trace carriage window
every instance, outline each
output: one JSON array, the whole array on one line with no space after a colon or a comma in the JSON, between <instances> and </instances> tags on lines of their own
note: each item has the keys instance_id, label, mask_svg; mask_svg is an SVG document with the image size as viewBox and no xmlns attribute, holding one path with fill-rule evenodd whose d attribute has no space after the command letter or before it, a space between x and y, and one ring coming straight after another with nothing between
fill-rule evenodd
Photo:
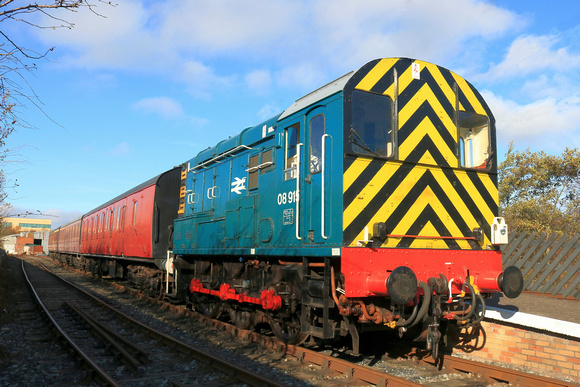
<instances>
[{"instance_id":1,"label":"carriage window","mask_svg":"<svg viewBox=\"0 0 580 387\"><path fill-rule=\"evenodd\" d=\"M137 216L137 210L138 202L136 201L134 201L133 215L132 226L135 227Z\"/></svg>"},{"instance_id":2,"label":"carriage window","mask_svg":"<svg viewBox=\"0 0 580 387\"><path fill-rule=\"evenodd\" d=\"M487 117L473 113L463 111L459 111L458 118L459 148L459 154L461 167L486 169L491 167L491 152L489 136L489 123Z\"/></svg>"},{"instance_id":3,"label":"carriage window","mask_svg":"<svg viewBox=\"0 0 580 387\"><path fill-rule=\"evenodd\" d=\"M297 150L297 145L300 141L300 124L298 123L285 129L285 155L284 159L285 161L284 170L285 176L285 180L288 180L296 178L296 169L297 163L296 156Z\"/></svg>"},{"instance_id":4,"label":"carriage window","mask_svg":"<svg viewBox=\"0 0 580 387\"><path fill-rule=\"evenodd\" d=\"M117 208L116 225L115 227L118 231L119 227L120 215L121 210L121 206L119 204Z\"/></svg>"},{"instance_id":5,"label":"carriage window","mask_svg":"<svg viewBox=\"0 0 580 387\"><path fill-rule=\"evenodd\" d=\"M390 97L383 95L366 92L355 89L352 93L352 123L349 136L352 151L359 154L386 157L391 157L393 153L394 134L391 127L391 108L392 102Z\"/></svg>"},{"instance_id":6,"label":"carriage window","mask_svg":"<svg viewBox=\"0 0 580 387\"><path fill-rule=\"evenodd\" d=\"M325 120L324 115L321 114L314 117L310 120L310 132L309 136L310 144L310 173L314 174L321 171L322 145L322 137L325 132Z\"/></svg>"},{"instance_id":7,"label":"carriage window","mask_svg":"<svg viewBox=\"0 0 580 387\"><path fill-rule=\"evenodd\" d=\"M127 207L128 206L123 206L122 208L121 225L121 230L124 230L125 220L125 215Z\"/></svg>"}]
</instances>

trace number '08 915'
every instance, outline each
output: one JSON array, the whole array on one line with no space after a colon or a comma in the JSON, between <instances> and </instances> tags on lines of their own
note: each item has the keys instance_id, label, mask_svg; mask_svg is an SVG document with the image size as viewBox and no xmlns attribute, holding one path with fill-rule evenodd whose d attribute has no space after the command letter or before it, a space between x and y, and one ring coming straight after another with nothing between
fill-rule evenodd
<instances>
[{"instance_id":1,"label":"number '08 915'","mask_svg":"<svg viewBox=\"0 0 580 387\"><path fill-rule=\"evenodd\" d=\"M287 192L279 193L277 197L277 204L280 205L290 204L295 203L298 199L298 194L294 191L291 191Z\"/></svg>"}]
</instances>

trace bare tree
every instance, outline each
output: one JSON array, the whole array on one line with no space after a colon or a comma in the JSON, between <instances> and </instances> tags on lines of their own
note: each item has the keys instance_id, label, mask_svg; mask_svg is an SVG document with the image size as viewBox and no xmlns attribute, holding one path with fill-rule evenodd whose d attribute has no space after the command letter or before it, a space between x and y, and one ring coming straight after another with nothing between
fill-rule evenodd
<instances>
[{"instance_id":1,"label":"bare tree","mask_svg":"<svg viewBox=\"0 0 580 387\"><path fill-rule=\"evenodd\" d=\"M7 180L2 166L12 151L6 147L6 138L12 134L16 128L31 128L30 124L23 119L19 112L22 107L32 105L42 111L40 100L28 83L27 78L36 68L36 61L46 59L48 54L55 48L48 49L42 53L38 53L20 45L17 39L6 34L0 27L0 204L6 199L5 185ZM63 11L76 12L84 8L99 16L103 16L97 12L96 4L100 3L110 5L110 2L97 0L47 0L27 3L20 0L0 0L0 26L7 23L23 23L33 28L66 28L71 29L75 25L62 17ZM38 19L39 15L44 17Z\"/></svg>"}]
</instances>

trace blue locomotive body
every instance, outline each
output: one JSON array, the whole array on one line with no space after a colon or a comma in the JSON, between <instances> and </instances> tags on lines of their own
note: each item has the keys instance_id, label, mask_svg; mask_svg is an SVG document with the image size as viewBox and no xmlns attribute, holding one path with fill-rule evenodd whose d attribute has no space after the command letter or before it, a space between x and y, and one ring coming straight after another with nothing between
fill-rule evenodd
<instances>
[{"instance_id":1,"label":"blue locomotive body","mask_svg":"<svg viewBox=\"0 0 580 387\"><path fill-rule=\"evenodd\" d=\"M342 242L342 171L343 157L342 148L343 114L342 88L347 76L299 100L287 111L256 126L245 129L240 134L201 152L184 166L182 178L182 205L179 218L175 221L174 254L183 255L298 256L337 256Z\"/></svg>"},{"instance_id":2,"label":"blue locomotive body","mask_svg":"<svg viewBox=\"0 0 580 387\"><path fill-rule=\"evenodd\" d=\"M189 300L198 311L215 318L225 310L238 327L247 329L267 321L278 338L297 344L309 337L326 341L350 334L355 352L359 349L358 332L383 328L398 329L401 334L413 326L422 326L428 349L438 352L441 320L452 319L475 326L483 317L484 303L482 295L502 291L510 298L520 294L523 282L520 271L512 267L503 271L499 245L507 241L507 227L498 214L495 119L484 100L474 87L455 73L427 62L404 58L377 59L298 100L281 114L199 153L182 167L179 216L174 222L173 263L176 272L174 293ZM465 300L472 306L466 312Z\"/></svg>"}]
</instances>

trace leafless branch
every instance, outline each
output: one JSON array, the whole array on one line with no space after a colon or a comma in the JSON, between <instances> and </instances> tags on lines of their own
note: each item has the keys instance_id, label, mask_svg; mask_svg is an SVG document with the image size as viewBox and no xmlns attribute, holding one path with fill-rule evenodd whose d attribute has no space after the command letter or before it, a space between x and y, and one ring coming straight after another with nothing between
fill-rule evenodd
<instances>
[{"instance_id":1,"label":"leafless branch","mask_svg":"<svg viewBox=\"0 0 580 387\"><path fill-rule=\"evenodd\" d=\"M14 38L9 36L5 29L1 29L0 34L0 206L5 205L4 201L7 197L5 189L7 183L5 174L2 165L8 162L7 158L12 150L6 148L6 138L13 133L16 127L27 128L33 127L23 119L18 110L29 105L33 106L39 110L48 118L54 122L43 110L41 100L26 79L36 68L35 60L46 60L48 55L54 48L48 49L44 54L35 52L21 46ZM73 28L75 24L63 18L61 11L77 12L82 8L87 8L97 16L105 17L97 11L97 4L100 3L109 6L117 5L105 0L40 0L36 2L19 0L0 0L0 22L20 22L36 28ZM45 16L39 23L38 18L33 18L34 14ZM17 187L17 181L15 181L13 188Z\"/></svg>"}]
</instances>

